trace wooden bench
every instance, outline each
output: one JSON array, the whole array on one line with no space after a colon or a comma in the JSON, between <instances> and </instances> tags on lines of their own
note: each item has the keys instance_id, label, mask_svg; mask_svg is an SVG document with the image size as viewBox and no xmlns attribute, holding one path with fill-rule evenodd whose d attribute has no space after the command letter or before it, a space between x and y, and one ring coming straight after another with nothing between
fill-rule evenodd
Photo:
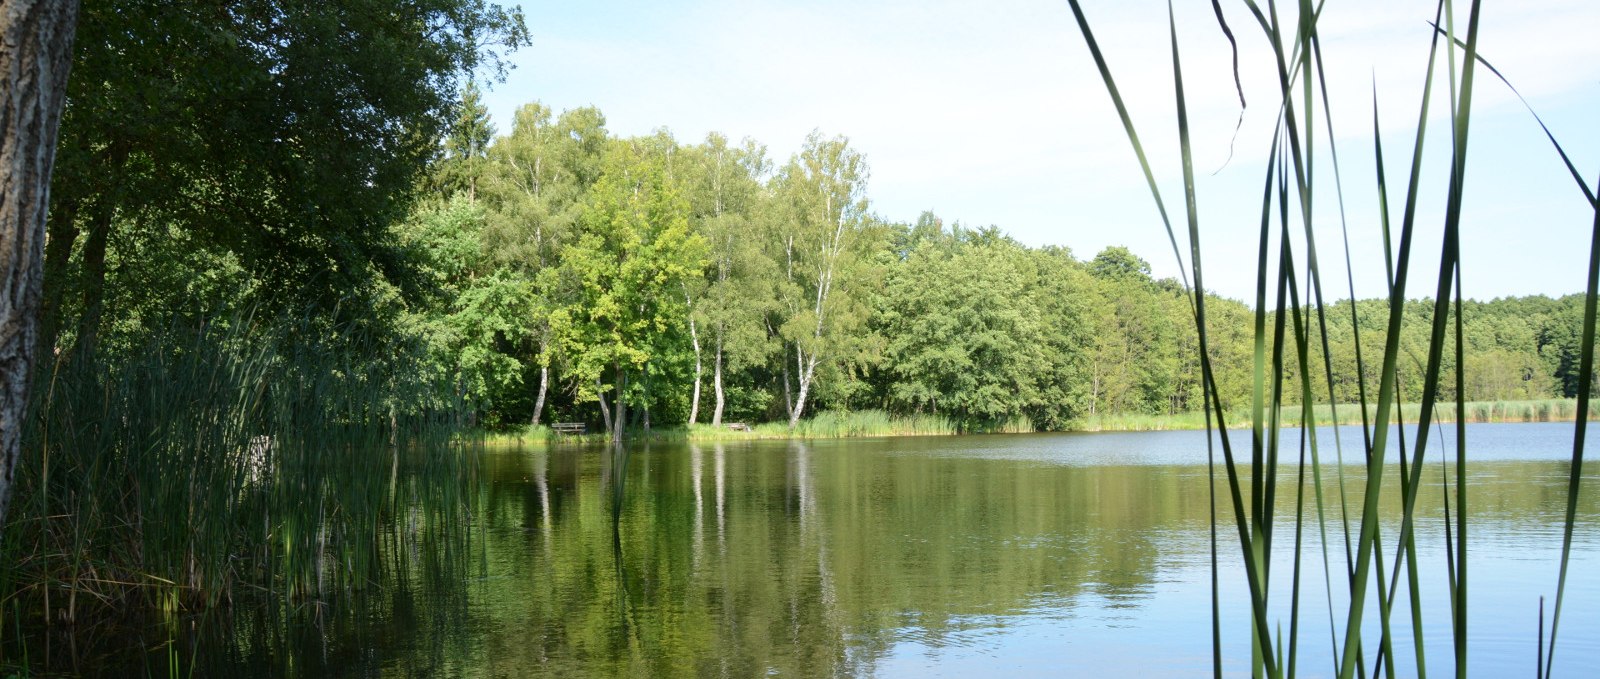
<instances>
[{"instance_id":1,"label":"wooden bench","mask_svg":"<svg viewBox=\"0 0 1600 679\"><path fill-rule=\"evenodd\" d=\"M748 432L752 429L745 423L725 423L724 426L730 430Z\"/></svg>"},{"instance_id":2,"label":"wooden bench","mask_svg":"<svg viewBox=\"0 0 1600 679\"><path fill-rule=\"evenodd\" d=\"M559 435L573 435L584 434L588 431L586 424L582 422L560 422L550 424L553 432Z\"/></svg>"}]
</instances>

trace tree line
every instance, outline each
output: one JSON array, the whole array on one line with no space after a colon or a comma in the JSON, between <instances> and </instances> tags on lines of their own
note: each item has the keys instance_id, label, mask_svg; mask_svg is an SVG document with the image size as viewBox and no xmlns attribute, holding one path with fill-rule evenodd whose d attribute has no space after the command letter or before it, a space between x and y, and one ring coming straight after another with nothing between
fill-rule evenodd
<instances>
[{"instance_id":1,"label":"tree line","mask_svg":"<svg viewBox=\"0 0 1600 679\"><path fill-rule=\"evenodd\" d=\"M1170 414L1200 409L1200 377L1189 301L1178 281L1152 278L1148 264L1125 248L1111 247L1084 261L1062 246L1024 246L992 226L972 228L925 213L912 222L892 222L870 210L867 160L845 139L814 132L780 165L753 139L735 143L715 132L696 143L682 143L665 131L630 139L611 135L595 107L556 113L538 102L517 109L510 131L497 137L475 90L468 90L427 197L399 229L400 241L432 283L426 303L406 307L412 329L429 338L434 362L491 428L563 419L598 420L610 431L655 423L794 422L819 409L872 409L941 415L972 431L1023 419L1035 429L1065 429L1086 418L1121 413ZM1462 307L1467 337L1466 396L1470 401L1574 396L1580 310L1575 296L1504 299ZM1309 363L1318 399L1357 402L1361 371L1374 378L1387 302L1368 300L1337 303L1307 318L1325 326L1330 342L1326 360L1318 344ZM1248 366L1252 356L1252 310L1238 301L1211 298L1213 351L1220 366ZM1430 307L1418 303L1401 345L1401 387L1420 382ZM1225 403L1247 405L1251 381L1246 370L1226 370L1218 382ZM1326 391L1325 365L1334 370L1333 392ZM1357 341L1368 351L1357 371Z\"/></svg>"},{"instance_id":2,"label":"tree line","mask_svg":"<svg viewBox=\"0 0 1600 679\"><path fill-rule=\"evenodd\" d=\"M527 39L519 18L488 5L406 48L408 72L381 79L389 61L317 51L326 42L288 31L339 31L414 39L403 17L364 14L342 23L311 21L327 10L294 6L304 20L260 23L244 10L216 18L196 9L152 4L134 14L88 5L79 29L81 48L65 111L44 261L43 311L37 353L53 365L134 355L162 332L265 318L382 340L407 358L407 379L433 384L435 404L463 408L476 423L495 430L577 419L615 432L658 425L788 422L828 409L939 415L964 430L1007 428L1067 429L1096 417L1133 413L1160 415L1199 410L1201 389L1190 303L1180 282L1152 277L1148 263L1121 246L1082 259L1065 247L1023 245L992 226L970 227L925 213L909 223L889 220L871 209L867 159L844 138L812 132L792 157L775 160L761 143L715 134L690 144L664 130L638 137L615 136L595 107L556 112L537 102L518 108L506 133L498 134L472 80L460 87L428 77L497 65L496 45L513 47ZM1571 397L1576 384L1580 311L1575 297L1466 302L1468 400ZM1318 399L1356 402L1363 374L1374 384L1387 303L1361 300L1356 324L1345 301L1306 317L1326 328L1332 350L1324 359L1316 342L1309 365ZM1208 300L1219 390L1230 406L1250 402L1253 310L1238 301ZM1400 386L1419 385L1430 306L1416 304L1401 344ZM153 78L154 62L189 59L193 67ZM232 37L206 28L226 18Z\"/></svg>"}]
</instances>

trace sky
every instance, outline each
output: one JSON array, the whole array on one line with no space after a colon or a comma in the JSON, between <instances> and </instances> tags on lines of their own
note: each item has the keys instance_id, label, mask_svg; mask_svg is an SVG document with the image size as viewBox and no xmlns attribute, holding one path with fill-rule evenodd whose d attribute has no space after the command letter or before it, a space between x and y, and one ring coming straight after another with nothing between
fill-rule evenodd
<instances>
[{"instance_id":1,"label":"sky","mask_svg":"<svg viewBox=\"0 0 1600 679\"><path fill-rule=\"evenodd\" d=\"M510 55L511 71L485 95L493 119L504 134L517 106L536 100L558 111L592 105L604 112L613 135L630 136L666 128L682 143L696 143L712 132L760 141L781 165L813 130L846 137L869 161L871 210L890 221L914 221L924 210L971 227L994 225L1026 245L1063 244L1084 260L1110 245L1124 245L1150 262L1156 276L1177 276L1181 269L1125 134L1066 0L691 0L683 1L589 0L521 3L533 44ZM1435 2L1329 0L1319 23L1330 94L1333 145L1319 110L1315 135L1313 225L1327 299L1381 296L1386 284L1375 177L1374 96L1395 225L1416 130ZM1462 225L1464 294L1474 299L1582 291L1594 211L1531 116L1506 86L1480 69L1474 90ZM1206 288L1228 297L1253 299L1263 181L1280 99L1271 49L1242 1L1221 3L1237 39L1246 106L1242 109L1233 82L1229 46L1207 1L1181 0L1176 12L1193 147ZM1593 40L1600 4L1587 0L1520 0L1484 4L1478 48L1527 98L1592 186L1600 179L1600 43ZM1183 198L1166 4L1144 0L1084 0L1081 5L1125 97L1172 217L1183 220ZM1410 298L1431 292L1436 276L1450 146L1447 81L1440 77L1429 113ZM1187 259L1186 225L1178 220L1179 245ZM1465 34L1467 3L1459 3L1458 30ZM1346 229L1353 277L1344 275ZM1296 259L1303 265L1305 243L1295 235Z\"/></svg>"}]
</instances>

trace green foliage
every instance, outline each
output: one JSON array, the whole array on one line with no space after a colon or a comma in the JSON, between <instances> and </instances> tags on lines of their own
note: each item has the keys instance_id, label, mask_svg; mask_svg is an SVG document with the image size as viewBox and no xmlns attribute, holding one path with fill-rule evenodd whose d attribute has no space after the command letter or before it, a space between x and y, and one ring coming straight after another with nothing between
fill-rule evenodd
<instances>
[{"instance_id":1,"label":"green foliage","mask_svg":"<svg viewBox=\"0 0 1600 679\"><path fill-rule=\"evenodd\" d=\"M704 267L706 245L703 237L690 231L688 203L668 169L668 157L677 149L669 137L614 142L605 155L601 173L584 204L575 238L562 252L560 276L564 285L578 291L562 312L570 321L571 332L562 338L564 351L571 357L572 378L585 387L615 376L612 386L624 402L643 403L647 397L649 381L636 382L631 392L625 382L627 372L641 370L646 378L675 347L672 334L686 319L682 287Z\"/></svg>"},{"instance_id":2,"label":"green foliage","mask_svg":"<svg viewBox=\"0 0 1600 679\"><path fill-rule=\"evenodd\" d=\"M1151 427L1202 409L1203 380L1190 303L1179 281L1151 279L1148 263L1124 248L1110 247L1085 262L1061 247L1024 247L995 229L948 225L929 212L912 224L886 224L868 211L865 160L842 139L813 134L799 153L775 172L761 145L711 134L700 144L680 145L664 133L636 139L609 138L601 112L588 108L557 114L535 102L518 110L511 132L489 143L476 194L422 203L401 234L428 294L406 308L435 350L435 373L452 378L485 427L515 429L531 419L536 394L548 390L550 418L600 423L599 395L621 392L634 413L625 427L643 431L643 408L656 424L708 421L765 422L818 410L937 414L966 432L1005 429L1019 417L1041 429L1096 428L1137 421ZM1476 401L1517 401L1562 396L1579 363L1579 296L1514 298L1462 304L1465 335L1472 347L1465 368L1464 397ZM1322 311L1302 305L1304 331L1330 340L1310 344L1304 369L1291 353L1294 333L1285 310L1283 394L1298 394L1304 381L1332 386L1311 390L1316 401L1358 402L1359 376L1376 383L1389 310L1384 300L1357 301L1356 327L1344 301ZM1243 303L1207 295L1208 356L1216 365L1249 365L1255 350L1254 314ZM1397 394L1401 403L1416 403L1426 368L1432 305L1412 301L1396 347ZM1254 390L1250 372L1229 370L1213 374L1218 397L1230 411L1248 407ZM1276 354L1279 311L1265 310L1263 356ZM1357 370L1357 336L1369 354Z\"/></svg>"},{"instance_id":3,"label":"green foliage","mask_svg":"<svg viewBox=\"0 0 1600 679\"><path fill-rule=\"evenodd\" d=\"M1110 246L1099 253L1088 263L1088 269L1091 274L1100 279L1123 282L1145 280L1150 280L1151 267L1147 262L1122 246Z\"/></svg>"},{"instance_id":4,"label":"green foliage","mask_svg":"<svg viewBox=\"0 0 1600 679\"><path fill-rule=\"evenodd\" d=\"M57 331L75 325L84 349L92 350L101 319L139 314L157 320L206 300L179 299L167 309L121 306L101 312L105 304L144 300L106 299L106 253L136 242L180 235L213 256L226 257L255 283L234 289L280 309L298 309L310 302L329 308L342 298L375 293L374 279L405 284L406 263L387 237L387 227L405 215L416 187L455 116L457 82L480 66L498 72L500 51L526 42L521 14L481 0L420 0L401 7L375 0L332 4L291 0L243 0L205 5L143 1L84 3L53 183L44 346L49 352ZM159 270L165 262L141 262L123 253L124 265ZM69 289L83 293L81 302L68 298Z\"/></svg>"},{"instance_id":5,"label":"green foliage","mask_svg":"<svg viewBox=\"0 0 1600 679\"><path fill-rule=\"evenodd\" d=\"M1051 366L1045 321L1036 311L1038 285L1024 249L991 229L975 233L958 230L945 240L923 240L902 264L891 271L878 324L887 340L885 362L894 378L890 385L890 399L909 410L951 414L959 421L980 425L997 422L1045 404L1039 378L1046 376Z\"/></svg>"},{"instance_id":6,"label":"green foliage","mask_svg":"<svg viewBox=\"0 0 1600 679\"><path fill-rule=\"evenodd\" d=\"M772 258L783 266L777 293L778 315L771 323L785 346L784 388L790 426L795 426L818 386L831 386L834 399L848 399L858 386L853 378L877 351L876 337L864 331L870 311L868 293L882 274L871 254L882 250L885 231L870 215L865 191L868 172L864 157L842 137L828 138L814 130L796 155L777 174L772 184L774 237L767 239ZM788 372L789 356L794 356L792 377ZM820 367L823 380L817 380Z\"/></svg>"}]
</instances>

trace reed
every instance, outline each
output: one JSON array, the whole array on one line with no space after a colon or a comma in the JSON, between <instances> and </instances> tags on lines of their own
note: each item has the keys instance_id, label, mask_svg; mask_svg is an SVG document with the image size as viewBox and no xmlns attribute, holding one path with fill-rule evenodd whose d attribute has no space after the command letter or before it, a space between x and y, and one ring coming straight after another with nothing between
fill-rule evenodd
<instances>
[{"instance_id":1,"label":"reed","mask_svg":"<svg viewBox=\"0 0 1600 679\"><path fill-rule=\"evenodd\" d=\"M1477 50L1479 2L1471 2L1461 24L1451 0L1438 4L1405 187L1395 192L1400 213L1392 215L1375 100L1373 122L1379 218L1389 303L1385 342L1375 355L1356 344L1359 404L1327 407L1335 392L1326 313L1342 311L1324 301L1314 204L1327 187L1313 176L1326 147L1345 248L1345 274L1352 278L1338 155L1319 135L1334 136L1318 28L1324 6L1304 0L1285 8L1244 1L1270 52L1278 83L1265 99L1278 113L1262 191L1250 405L1221 402L1215 373L1234 366L1213 366L1208 346L1205 295L1190 294L1206 403L1203 426L1220 429L1220 471L1227 477L1224 513L1230 511L1249 596L1253 675L1279 677L1296 675L1301 622L1303 531L1309 521L1327 549L1330 508L1325 505L1317 425L1338 422L1360 423L1361 441L1346 441L1334 430L1333 449L1338 460L1366 460L1361 506L1344 506L1343 463L1333 470L1341 503L1333 534L1342 534L1346 569L1323 583L1330 611L1343 610L1342 621L1330 615L1328 640L1335 662L1328 670L1340 677L1426 675L1421 582L1416 557L1415 506L1432 425L1456 422L1456 465L1445 476L1447 560L1442 578L1448 591L1453 673L1464 677L1468 666L1469 540L1467 484L1449 482L1467 478L1466 421L1576 421L1566 525L1549 646L1541 649L1537 674L1544 677L1553 663L1588 421L1596 414L1590 404L1596 301L1600 294L1600 209L1591 190L1547 127L1545 131L1595 212L1577 401L1464 402L1464 388L1459 243L1474 86L1480 67L1501 78ZM1133 149L1181 268L1187 265L1184 285L1204 291L1200 217L1194 178L1179 34L1169 5L1168 26L1185 209L1176 226L1115 79L1078 0L1068 2ZM1422 179L1433 171L1448 188L1438 244L1441 261L1432 295L1426 365L1417 403L1400 403L1397 364L1405 315ZM1274 515L1283 428L1298 425L1310 433L1299 453L1300 478L1282 492L1295 492L1287 589L1271 542L1288 519ZM1424 146L1434 83L1448 84L1450 162L1424 171ZM1394 598L1403 591L1409 601L1414 667L1396 670ZM1213 502L1213 673L1222 674L1216 506ZM1397 534L1380 532L1377 507L1397 497L1403 511ZM1413 441L1390 442L1391 424L1399 420L1416 425ZM1238 42L1216 3L1217 22L1234 46L1241 105L1245 99L1237 68ZM1377 605L1377 633L1365 625L1369 596ZM1268 619L1284 607L1287 596L1288 631ZM1321 367L1327 385L1291 378L1309 374ZM1133 418L1107 420L1095 426L1154 424ZM1379 363L1376 386L1366 383L1368 363ZM1312 477L1311 507L1305 493L1307 453ZM1397 474L1386 464L1393 446L1399 463ZM1360 327L1354 302L1347 304L1353 327ZM1247 435L1227 428L1242 421L1251 427ZM1345 591L1341 601L1332 596L1335 581ZM1187 232L1187 263L1179 240ZM1192 414L1170 420L1193 425ZM1361 446L1347 457L1343 446Z\"/></svg>"},{"instance_id":2,"label":"reed","mask_svg":"<svg viewBox=\"0 0 1600 679\"><path fill-rule=\"evenodd\" d=\"M1072 431L1107 432L1116 431L1134 431L1201 430L1206 428L1206 412L1202 411L1157 415L1137 413L1116 413L1088 416L1069 424L1068 429Z\"/></svg>"},{"instance_id":3,"label":"reed","mask_svg":"<svg viewBox=\"0 0 1600 679\"><path fill-rule=\"evenodd\" d=\"M462 494L471 463L450 442L458 418L439 389L419 380L406 348L369 340L357 324L341 326L305 319L264 323L242 314L192 327L175 325L135 349L109 358L63 360L43 371L27 429L14 510L7 518L0 569L0 605L19 606L34 623L85 621L138 612L173 615L246 599L276 601L286 608L364 588L386 569L405 567L401 542L465 540L470 508Z\"/></svg>"}]
</instances>

